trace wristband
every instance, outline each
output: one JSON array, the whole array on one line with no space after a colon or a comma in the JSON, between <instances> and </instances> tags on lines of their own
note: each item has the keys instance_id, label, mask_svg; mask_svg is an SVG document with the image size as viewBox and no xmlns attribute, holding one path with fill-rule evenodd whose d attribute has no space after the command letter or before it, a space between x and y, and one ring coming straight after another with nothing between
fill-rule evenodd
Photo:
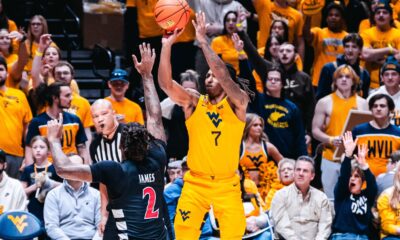
<instances>
[{"instance_id":1,"label":"wristband","mask_svg":"<svg viewBox=\"0 0 400 240\"><path fill-rule=\"evenodd\" d=\"M329 137L329 144L333 145L333 141L335 140L335 137Z\"/></svg>"},{"instance_id":2,"label":"wristband","mask_svg":"<svg viewBox=\"0 0 400 240\"><path fill-rule=\"evenodd\" d=\"M244 50L242 50L237 53L240 55L245 55L246 54Z\"/></svg>"},{"instance_id":3,"label":"wristband","mask_svg":"<svg viewBox=\"0 0 400 240\"><path fill-rule=\"evenodd\" d=\"M41 52L38 50L36 50L35 55L35 56L42 57L43 56L43 52Z\"/></svg>"},{"instance_id":4,"label":"wristband","mask_svg":"<svg viewBox=\"0 0 400 240\"><path fill-rule=\"evenodd\" d=\"M236 27L241 27L242 25L242 23L238 23L237 22Z\"/></svg>"}]
</instances>

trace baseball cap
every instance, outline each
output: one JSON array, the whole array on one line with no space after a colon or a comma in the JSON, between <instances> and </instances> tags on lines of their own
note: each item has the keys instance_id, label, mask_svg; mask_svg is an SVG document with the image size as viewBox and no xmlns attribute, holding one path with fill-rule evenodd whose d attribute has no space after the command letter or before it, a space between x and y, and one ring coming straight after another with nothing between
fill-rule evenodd
<instances>
[{"instance_id":1,"label":"baseball cap","mask_svg":"<svg viewBox=\"0 0 400 240\"><path fill-rule=\"evenodd\" d=\"M390 2L387 0L379 0L377 5L375 9L375 13L378 9L385 9L390 13L392 14L393 11L391 5L390 7Z\"/></svg>"},{"instance_id":2,"label":"baseball cap","mask_svg":"<svg viewBox=\"0 0 400 240\"><path fill-rule=\"evenodd\" d=\"M385 63L383 65L381 69L381 74L388 70L393 70L399 73L400 73L400 65L398 61L392 56L388 56Z\"/></svg>"},{"instance_id":3,"label":"baseball cap","mask_svg":"<svg viewBox=\"0 0 400 240\"><path fill-rule=\"evenodd\" d=\"M6 154L1 148L0 150L0 162L2 163L6 162Z\"/></svg>"},{"instance_id":4,"label":"baseball cap","mask_svg":"<svg viewBox=\"0 0 400 240\"><path fill-rule=\"evenodd\" d=\"M128 78L128 74L125 70L119 69L115 69L111 74L111 76L109 80L110 81L120 80L129 83Z\"/></svg>"}]
</instances>

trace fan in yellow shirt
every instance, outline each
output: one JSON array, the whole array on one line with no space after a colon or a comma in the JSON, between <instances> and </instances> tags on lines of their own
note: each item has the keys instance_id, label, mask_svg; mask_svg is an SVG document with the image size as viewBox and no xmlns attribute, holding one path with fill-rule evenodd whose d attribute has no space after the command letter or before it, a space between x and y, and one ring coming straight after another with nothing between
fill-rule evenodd
<instances>
[{"instance_id":1,"label":"fan in yellow shirt","mask_svg":"<svg viewBox=\"0 0 400 240\"><path fill-rule=\"evenodd\" d=\"M23 92L17 89L6 87L7 71L7 64L4 58L0 57L0 127L0 131L2 134L0 140L0 149L6 152L8 165L7 173L12 177L18 177L19 168L21 167L24 151L22 144L27 127L32 118L32 114L27 100Z\"/></svg>"},{"instance_id":2,"label":"fan in yellow shirt","mask_svg":"<svg viewBox=\"0 0 400 240\"><path fill-rule=\"evenodd\" d=\"M312 76L312 83L314 87L318 86L320 75L322 68L325 64L331 62L336 61L337 56L344 53L344 49L343 45L342 40L347 34L344 30L344 11L342 6L333 2L328 5L326 9L327 15L326 19L327 23L327 27L323 28L316 27L311 29L310 28L311 19L308 15L306 18L306 22L304 26L304 32L306 41L310 46L314 48L314 55L315 55L313 64L311 78Z\"/></svg>"},{"instance_id":3,"label":"fan in yellow shirt","mask_svg":"<svg viewBox=\"0 0 400 240\"><path fill-rule=\"evenodd\" d=\"M381 239L386 239L386 237L390 235L389 239L400 239L400 170L399 166L395 172L393 187L386 189L379 197L377 201L377 206L379 214L381 226Z\"/></svg>"},{"instance_id":4,"label":"fan in yellow shirt","mask_svg":"<svg viewBox=\"0 0 400 240\"><path fill-rule=\"evenodd\" d=\"M128 75L126 71L121 69L115 69L112 73L109 81L108 82L108 86L111 91L111 95L105 98L106 100L110 101L115 112L117 116L118 121L124 123L137 122L143 125L144 121L143 117L142 110L139 105L134 102L129 100L130 99L125 98L125 94L129 86Z\"/></svg>"},{"instance_id":5,"label":"fan in yellow shirt","mask_svg":"<svg viewBox=\"0 0 400 240\"><path fill-rule=\"evenodd\" d=\"M26 39L26 37L20 33L16 31L10 32L6 29L0 29L0 54L6 59L8 70L8 76L6 82L6 87L17 88L18 90L24 67L28 60L28 57L24 42ZM17 54L14 53L14 44L11 43L12 39L19 43L18 44Z\"/></svg>"},{"instance_id":6,"label":"fan in yellow shirt","mask_svg":"<svg viewBox=\"0 0 400 240\"><path fill-rule=\"evenodd\" d=\"M275 0L270 6L271 11L270 16L271 20L283 20L287 23L289 31L288 37L288 41L293 44L297 48L297 52L298 52L302 59L304 59L304 48L303 27L304 23L302 14L297 10L289 6L286 0Z\"/></svg>"},{"instance_id":7,"label":"fan in yellow shirt","mask_svg":"<svg viewBox=\"0 0 400 240\"><path fill-rule=\"evenodd\" d=\"M369 71L371 79L370 88L374 89L380 87L379 71L385 60L388 55L392 55L396 56L400 47L400 30L396 29L394 26L391 6L384 0L380 0L375 9L374 18L376 26L362 32L361 35L364 41L364 46L362 52L362 56L365 61L365 68Z\"/></svg>"},{"instance_id":8,"label":"fan in yellow shirt","mask_svg":"<svg viewBox=\"0 0 400 240\"><path fill-rule=\"evenodd\" d=\"M234 43L231 38L233 33L236 32L237 12L233 11L228 11L224 17L224 21L223 34L219 36L214 38L211 43L211 47L216 54L220 55L223 61L232 65L235 69L237 74L239 74L239 54L235 48Z\"/></svg>"}]
</instances>

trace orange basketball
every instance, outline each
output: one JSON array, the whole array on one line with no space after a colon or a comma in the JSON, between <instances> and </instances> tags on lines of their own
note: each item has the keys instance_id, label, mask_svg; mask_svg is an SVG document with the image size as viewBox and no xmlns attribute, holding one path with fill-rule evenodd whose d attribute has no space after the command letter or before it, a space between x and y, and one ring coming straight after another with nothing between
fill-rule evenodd
<instances>
[{"instance_id":1,"label":"orange basketball","mask_svg":"<svg viewBox=\"0 0 400 240\"><path fill-rule=\"evenodd\" d=\"M156 4L154 11L156 21L160 27L168 31L173 31L176 29L183 29L186 25L190 18L190 8L185 0L159 0Z\"/></svg>"}]
</instances>

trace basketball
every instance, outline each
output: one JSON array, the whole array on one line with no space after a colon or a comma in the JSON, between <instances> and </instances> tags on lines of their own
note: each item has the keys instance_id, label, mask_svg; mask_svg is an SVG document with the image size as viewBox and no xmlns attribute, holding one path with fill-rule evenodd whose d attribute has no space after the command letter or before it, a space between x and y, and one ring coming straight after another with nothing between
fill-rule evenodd
<instances>
[{"instance_id":1,"label":"basketball","mask_svg":"<svg viewBox=\"0 0 400 240\"><path fill-rule=\"evenodd\" d=\"M159 0L156 5L154 11L155 19L159 26L169 32L173 31L176 29L183 29L189 21L190 17L190 8L185 0Z\"/></svg>"}]
</instances>

